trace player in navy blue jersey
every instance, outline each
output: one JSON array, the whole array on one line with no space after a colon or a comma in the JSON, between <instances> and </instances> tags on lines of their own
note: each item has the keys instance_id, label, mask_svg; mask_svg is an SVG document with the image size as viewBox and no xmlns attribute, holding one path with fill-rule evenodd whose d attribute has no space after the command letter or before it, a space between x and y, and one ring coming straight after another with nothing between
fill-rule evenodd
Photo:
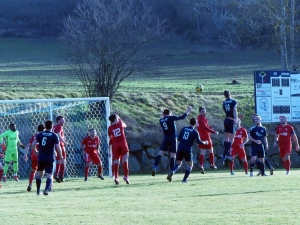
<instances>
[{"instance_id":1,"label":"player in navy blue jersey","mask_svg":"<svg viewBox=\"0 0 300 225\"><path fill-rule=\"evenodd\" d=\"M262 126L261 122L262 120L260 116L256 116L254 119L255 123L255 126L252 126L249 130L249 139L251 142L251 151L250 172L250 176L253 176L253 172L255 163L257 163L259 170L260 168L261 174L262 176L266 176L265 171L265 166L264 162L265 154L265 150L268 150L267 133L267 132L266 128Z\"/></svg>"},{"instance_id":2,"label":"player in navy blue jersey","mask_svg":"<svg viewBox=\"0 0 300 225\"><path fill-rule=\"evenodd\" d=\"M45 189L43 193L44 195L48 195L49 190L52 183L53 177L53 172L55 167L56 153L57 152L59 158L62 158L62 154L59 143L59 139L57 135L53 132L52 131L53 126L53 122L49 120L48 119L45 123L45 131L39 133L36 137L32 144L32 151L36 151L36 143L39 143L38 154L38 173L36 177L37 195L40 195L40 188L42 179L44 172L47 173L47 178L46 185Z\"/></svg>"},{"instance_id":3,"label":"player in navy blue jersey","mask_svg":"<svg viewBox=\"0 0 300 225\"><path fill-rule=\"evenodd\" d=\"M274 173L274 167L272 167L272 166L266 156L265 155L264 162L265 164L268 168L270 172L270 175L273 175ZM252 120L255 125L255 120L254 120L256 116L260 116L258 114L254 113L253 112L252 119ZM257 175L258 176L262 175L261 174L261 172L260 169ZM258 165L257 166L258 168Z\"/></svg>"},{"instance_id":4,"label":"player in navy blue jersey","mask_svg":"<svg viewBox=\"0 0 300 225\"><path fill-rule=\"evenodd\" d=\"M196 125L196 119L192 118L191 120L190 118L190 126L182 128L182 129L179 135L178 139L180 142L178 146L178 151L176 155L177 162L173 169L171 169L167 177L167 178L171 183L173 174L180 168L182 160L185 159L186 163L187 161L187 166L184 177L182 181L184 183L186 183L193 166L193 159L192 161L193 156L192 151L192 147L195 140L198 144L207 145L209 141L201 141L199 135L198 131L194 129Z\"/></svg>"},{"instance_id":5,"label":"player in navy blue jersey","mask_svg":"<svg viewBox=\"0 0 300 225\"><path fill-rule=\"evenodd\" d=\"M238 115L237 108L237 104L236 100L232 99L231 96L230 92L228 90L224 90L224 95L226 99L223 103L223 109L225 113L224 126L224 133L225 137L224 142L223 165L225 162L231 162L230 153L230 148L232 143L234 139L235 131L235 125L237 122Z\"/></svg>"},{"instance_id":6,"label":"player in navy blue jersey","mask_svg":"<svg viewBox=\"0 0 300 225\"><path fill-rule=\"evenodd\" d=\"M159 121L162 128L164 134L164 138L162 143L160 147L160 150L157 156L156 156L152 172L152 176L155 176L158 165L161 158L165 153L165 152L169 150L170 154L170 168L171 170L175 166L175 162L177 149L177 139L178 135L175 121L185 119L186 117L192 109L189 105L186 111L182 116L172 116L172 113L170 109L165 109L163 112L163 116Z\"/></svg>"}]
</instances>

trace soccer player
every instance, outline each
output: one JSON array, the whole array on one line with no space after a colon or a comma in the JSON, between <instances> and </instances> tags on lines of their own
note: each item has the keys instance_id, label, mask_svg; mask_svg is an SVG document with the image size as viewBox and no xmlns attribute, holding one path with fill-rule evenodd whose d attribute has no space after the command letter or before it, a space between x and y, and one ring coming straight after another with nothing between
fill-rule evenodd
<instances>
[{"instance_id":1,"label":"soccer player","mask_svg":"<svg viewBox=\"0 0 300 225\"><path fill-rule=\"evenodd\" d=\"M54 177L55 181L59 183L61 182L65 182L64 175L66 168L66 154L65 145L69 144L65 141L65 139L63 127L65 123L65 120L63 116L58 116L56 119L57 124L53 127L53 132L57 134L59 138L61 151L62 151L62 158L58 159L59 156L57 156L56 171L55 169Z\"/></svg>"},{"instance_id":2,"label":"soccer player","mask_svg":"<svg viewBox=\"0 0 300 225\"><path fill-rule=\"evenodd\" d=\"M2 178L3 182L6 182L7 178L6 175L8 170L9 164L12 160L13 164L13 168L14 174L13 176L15 181L19 181L18 174L17 176L18 168L18 145L24 149L25 147L20 141L19 136L19 132L20 131L16 130L16 125L12 122L9 127L9 130L6 131L0 135L0 140L1 140L6 137L6 150L4 160L5 165L4 166L4 174Z\"/></svg>"},{"instance_id":3,"label":"soccer player","mask_svg":"<svg viewBox=\"0 0 300 225\"><path fill-rule=\"evenodd\" d=\"M232 175L236 175L235 174L233 170L234 164L234 158L237 154L243 163L245 174L248 175L248 164L245 151L244 146L248 141L248 135L246 129L245 130L242 126L241 128L241 121L238 117L237 122L237 130L235 134L233 143L232 143L230 151L230 155L232 160L233 161L229 163L231 176Z\"/></svg>"},{"instance_id":4,"label":"soccer player","mask_svg":"<svg viewBox=\"0 0 300 225\"><path fill-rule=\"evenodd\" d=\"M29 184L27 188L27 191L31 191L32 187L32 182L35 177L36 172L38 167L38 158L37 151L31 151L31 167L32 169L29 178ZM37 135L39 133L43 131L44 131L45 128L44 125L40 124L42 125L38 125L37 130L38 132L33 135L29 141L29 142L26 146L24 153L23 159L26 161L28 160L27 154L29 150L30 146L31 148L32 143ZM36 149L38 149L38 144L37 142Z\"/></svg>"},{"instance_id":5,"label":"soccer player","mask_svg":"<svg viewBox=\"0 0 300 225\"><path fill-rule=\"evenodd\" d=\"M178 146L178 150L176 156L177 161L175 166L171 169L167 177L167 178L171 183L173 174L180 168L183 158L187 163L187 167L183 178L182 183L187 183L187 179L189 176L192 170L193 164L193 160L192 147L195 140L199 144L207 145L209 141L201 141L199 135L199 133L194 129L196 125L196 121L193 117L191 120L190 118L190 126L182 128L182 129L179 135L178 139L180 142Z\"/></svg>"},{"instance_id":6,"label":"soccer player","mask_svg":"<svg viewBox=\"0 0 300 225\"><path fill-rule=\"evenodd\" d=\"M280 157L282 160L283 165L286 170L286 175L290 175L290 168L291 164L290 157L292 148L292 144L291 140L292 138L295 144L295 148L298 153L299 149L299 145L298 140L293 127L289 124L287 124L287 119L284 115L279 117L281 125L280 123L276 128L276 132L274 140L274 147L276 147L278 143Z\"/></svg>"},{"instance_id":7,"label":"soccer player","mask_svg":"<svg viewBox=\"0 0 300 225\"><path fill-rule=\"evenodd\" d=\"M40 188L44 172L47 173L47 179L45 188L43 193L44 195L48 195L52 182L53 178L53 174L55 163L55 156L57 152L58 158L62 158L62 153L60 148L58 135L55 134L57 133L52 132L53 124L52 120L47 120L45 123L45 131L41 132L37 135L32 143L32 151L36 151L36 144L38 143L39 144L38 151L38 170L37 168L38 173L36 177L37 195L40 195Z\"/></svg>"},{"instance_id":8,"label":"soccer player","mask_svg":"<svg viewBox=\"0 0 300 225\"><path fill-rule=\"evenodd\" d=\"M200 167L199 168L201 173L204 174L204 167L203 162L204 164L204 159L206 151L208 151L209 154L210 168L214 169L218 169L217 168L214 163L214 155L212 142L210 136L211 133L218 135L218 131L216 131L211 127L209 126L208 121L206 117L206 109L204 106L200 106L202 107L199 107L198 124L198 131L200 135L201 139L208 140L208 144L207 145L199 144L198 147L200 149L199 164Z\"/></svg>"},{"instance_id":9,"label":"soccer player","mask_svg":"<svg viewBox=\"0 0 300 225\"><path fill-rule=\"evenodd\" d=\"M124 173L124 175L123 180L127 183L125 184L130 184L128 176L129 174L128 162L129 154L129 150L125 135L124 130L126 127L126 125L117 114L113 114L108 117L111 123L111 124L108 129L108 135L110 139L110 143L112 147L113 172L114 174L114 181L116 185L119 185L118 174L119 176L119 171L120 157L122 160L122 166Z\"/></svg>"},{"instance_id":10,"label":"soccer player","mask_svg":"<svg viewBox=\"0 0 300 225\"><path fill-rule=\"evenodd\" d=\"M81 148L83 151L84 156L86 165L84 171L85 178L84 181L87 181L87 179L89 171L90 163L93 162L98 168L98 176L101 180L105 180L104 179L102 172L102 163L100 158L98 154L100 146L100 140L98 136L96 136L97 134L96 130L94 128L90 128L92 129L89 129L89 136L85 137L82 142L81 144Z\"/></svg>"},{"instance_id":11,"label":"soccer player","mask_svg":"<svg viewBox=\"0 0 300 225\"><path fill-rule=\"evenodd\" d=\"M272 166L266 156L265 156L264 160L265 164L268 168L270 172L270 175L273 175L274 173L274 167L272 167ZM254 120L256 116L260 116L258 115L259 114L253 113L252 118L252 120L255 126L255 122ZM259 171L257 175L258 176L262 175L261 174L261 171Z\"/></svg>"},{"instance_id":12,"label":"soccer player","mask_svg":"<svg viewBox=\"0 0 300 225\"><path fill-rule=\"evenodd\" d=\"M172 113L170 109L165 109L163 112L163 117L159 121L162 128L164 134L164 138L162 143L160 147L160 150L157 156L156 156L152 172L152 176L155 176L158 165L161 158L169 148L170 156L170 170L172 170L175 165L176 154L177 150L177 139L178 135L175 121L185 119L186 117L192 109L189 105L186 111L182 116L172 116Z\"/></svg>"},{"instance_id":13,"label":"soccer player","mask_svg":"<svg viewBox=\"0 0 300 225\"><path fill-rule=\"evenodd\" d=\"M224 90L224 95L226 99L223 103L223 109L225 113L226 116L224 120L224 133L225 137L224 142L223 165L224 163L232 161L229 156L230 152L230 148L234 138L235 130L235 125L237 121L238 115L237 108L237 104L236 100L232 99L231 96L230 92L228 90Z\"/></svg>"},{"instance_id":14,"label":"soccer player","mask_svg":"<svg viewBox=\"0 0 300 225\"><path fill-rule=\"evenodd\" d=\"M269 149L268 145L267 136L267 131L265 127L263 127L261 122L262 120L260 116L256 116L254 119L255 123L255 126L252 126L249 130L249 139L251 142L251 151L250 172L250 176L253 177L253 174L254 166L257 160L258 169L259 168L261 172L261 176L266 176L265 171L265 166L264 162L265 154L265 150Z\"/></svg>"}]
</instances>

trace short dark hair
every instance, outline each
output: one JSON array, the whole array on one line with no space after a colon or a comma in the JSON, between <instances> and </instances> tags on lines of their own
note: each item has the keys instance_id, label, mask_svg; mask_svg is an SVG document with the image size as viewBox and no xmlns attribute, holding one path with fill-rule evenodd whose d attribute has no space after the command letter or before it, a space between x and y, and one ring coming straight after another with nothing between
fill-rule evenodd
<instances>
[{"instance_id":1,"label":"short dark hair","mask_svg":"<svg viewBox=\"0 0 300 225\"><path fill-rule=\"evenodd\" d=\"M163 112L164 115L169 115L171 111L170 109L165 109Z\"/></svg>"},{"instance_id":2,"label":"short dark hair","mask_svg":"<svg viewBox=\"0 0 300 225\"><path fill-rule=\"evenodd\" d=\"M109 116L109 119L111 122L115 122L114 121L116 118L116 114L113 114Z\"/></svg>"},{"instance_id":3,"label":"short dark hair","mask_svg":"<svg viewBox=\"0 0 300 225\"><path fill-rule=\"evenodd\" d=\"M51 120L47 120L46 122L45 120L45 128L48 130L52 129L53 125L53 122Z\"/></svg>"},{"instance_id":4,"label":"short dark hair","mask_svg":"<svg viewBox=\"0 0 300 225\"><path fill-rule=\"evenodd\" d=\"M190 125L192 125L192 126L196 125L196 119L195 118L191 118L190 121Z\"/></svg>"},{"instance_id":5,"label":"short dark hair","mask_svg":"<svg viewBox=\"0 0 300 225\"><path fill-rule=\"evenodd\" d=\"M40 126L39 124L37 128L38 132L42 132L45 128L43 124L40 124Z\"/></svg>"},{"instance_id":6,"label":"short dark hair","mask_svg":"<svg viewBox=\"0 0 300 225\"><path fill-rule=\"evenodd\" d=\"M205 109L205 106L200 106L199 108L199 112L203 109Z\"/></svg>"},{"instance_id":7,"label":"short dark hair","mask_svg":"<svg viewBox=\"0 0 300 225\"><path fill-rule=\"evenodd\" d=\"M57 116L56 121L57 122L61 119L65 117L61 116Z\"/></svg>"},{"instance_id":8,"label":"short dark hair","mask_svg":"<svg viewBox=\"0 0 300 225\"><path fill-rule=\"evenodd\" d=\"M89 131L90 133L92 130L96 130L94 128L90 128Z\"/></svg>"},{"instance_id":9,"label":"short dark hair","mask_svg":"<svg viewBox=\"0 0 300 225\"><path fill-rule=\"evenodd\" d=\"M10 126L11 126L16 124L14 122L10 122Z\"/></svg>"},{"instance_id":10,"label":"short dark hair","mask_svg":"<svg viewBox=\"0 0 300 225\"><path fill-rule=\"evenodd\" d=\"M230 94L229 90L225 90L224 92L224 96L227 98L228 98Z\"/></svg>"}]
</instances>

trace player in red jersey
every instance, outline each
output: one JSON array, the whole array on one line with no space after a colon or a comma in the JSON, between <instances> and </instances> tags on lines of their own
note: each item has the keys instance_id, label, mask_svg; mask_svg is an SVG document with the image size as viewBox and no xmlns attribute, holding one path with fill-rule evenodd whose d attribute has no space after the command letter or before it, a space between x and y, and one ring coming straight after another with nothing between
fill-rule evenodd
<instances>
[{"instance_id":1,"label":"player in red jersey","mask_svg":"<svg viewBox=\"0 0 300 225\"><path fill-rule=\"evenodd\" d=\"M64 131L63 128L65 121L64 117L62 116L58 116L56 119L57 123L53 128L53 132L57 134L60 142L60 147L62 152L62 156L63 156L61 159L56 156L56 169L54 174L54 178L56 182L60 183L65 181L64 179L64 175L66 168L66 156L65 145L69 144L65 141Z\"/></svg>"},{"instance_id":2,"label":"player in red jersey","mask_svg":"<svg viewBox=\"0 0 300 225\"><path fill-rule=\"evenodd\" d=\"M201 173L204 174L204 167L203 162L204 164L204 157L207 150L209 154L210 168L214 169L218 169L217 168L214 164L214 157L212 141L211 142L210 134L213 133L217 135L218 135L218 131L216 131L211 127L209 126L208 121L206 117L206 109L204 106L200 106L202 107L199 107L198 124L198 131L201 138L201 140L207 140L209 144L205 145L199 144L198 147L200 149L199 164L200 167L199 168Z\"/></svg>"},{"instance_id":3,"label":"player in red jersey","mask_svg":"<svg viewBox=\"0 0 300 225\"><path fill-rule=\"evenodd\" d=\"M89 168L92 161L98 168L98 176L101 180L105 180L104 179L102 172L103 171L102 167L102 163L98 153L99 151L100 144L100 140L98 136L96 136L97 133L95 129L93 128L92 127L89 131L89 136L85 137L82 142L81 144L81 148L83 151L85 161L86 165L84 171L85 178L84 181L87 181L88 174L89 172Z\"/></svg>"},{"instance_id":4,"label":"player in red jersey","mask_svg":"<svg viewBox=\"0 0 300 225\"><path fill-rule=\"evenodd\" d=\"M32 169L29 178L29 184L27 188L27 191L31 191L32 187L32 182L35 177L36 172L38 167L38 156L36 153L36 151L31 151L31 167ZM33 135L30 140L25 149L24 156L23 158L26 162L28 159L27 154L32 144L32 143L37 135L39 133L45 130L45 129L44 125L40 124L42 125L38 125L37 131L39 131ZM38 149L38 144L37 142L36 149L37 151Z\"/></svg>"},{"instance_id":5,"label":"player in red jersey","mask_svg":"<svg viewBox=\"0 0 300 225\"><path fill-rule=\"evenodd\" d=\"M287 123L287 119L284 115L279 117L281 125L280 123L276 128L276 132L274 140L274 147L276 147L278 143L279 151L279 153L283 163L283 165L286 170L286 175L290 175L290 167L291 163L290 158L292 148L292 144L291 140L292 138L295 143L295 148L298 153L299 149L299 145L297 137L294 131L294 127L288 124Z\"/></svg>"},{"instance_id":6,"label":"player in red jersey","mask_svg":"<svg viewBox=\"0 0 300 225\"><path fill-rule=\"evenodd\" d=\"M248 164L245 151L244 146L248 141L248 135L246 129L245 130L242 126L241 128L241 121L238 117L237 122L237 129L234 138L233 142L230 149L230 155L232 160L229 164L230 170L231 175L235 175L234 171L233 173L234 162L234 158L237 154L243 163L245 174L248 175Z\"/></svg>"},{"instance_id":7,"label":"player in red jersey","mask_svg":"<svg viewBox=\"0 0 300 225\"><path fill-rule=\"evenodd\" d=\"M114 180L116 185L120 184L119 183L118 176L119 170L120 158L121 156L122 162L122 167L124 172L124 176L123 178L128 185L129 181L128 177L129 173L128 163L129 153L129 149L127 144L126 137L124 132L124 128L126 128L126 124L122 121L118 115L114 114L113 114L109 116L109 120L111 121L111 125L108 129L108 133L112 147L112 151L113 169L115 179Z\"/></svg>"}]
</instances>

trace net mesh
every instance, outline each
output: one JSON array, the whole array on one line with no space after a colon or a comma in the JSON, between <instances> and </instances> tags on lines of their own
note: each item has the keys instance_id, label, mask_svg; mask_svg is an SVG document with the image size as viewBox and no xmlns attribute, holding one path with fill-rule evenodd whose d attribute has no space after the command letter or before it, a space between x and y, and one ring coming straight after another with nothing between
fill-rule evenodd
<instances>
[{"instance_id":1,"label":"net mesh","mask_svg":"<svg viewBox=\"0 0 300 225\"><path fill-rule=\"evenodd\" d=\"M17 102L15 101L1 101L0 106L0 132L3 133L9 126L11 122L15 123L19 132L19 137L24 146L28 143L33 134L37 132L37 126L44 123L48 119L52 120L56 125L56 117L60 115L64 116L65 120L64 129L65 138L68 144L65 146L67 157L67 169L64 176L71 178L80 177L84 176L84 161L83 154L80 148L81 142L88 134L88 129L92 128L96 129L98 135L101 141L100 148L100 156L103 166L103 171L104 175L109 175L109 168L107 135L109 102L108 98L98 98L92 100L88 98L86 99L61 99L45 100L37 102L34 100L29 100ZM24 150L19 147L18 154L19 169L18 174L21 179L28 178L31 168L30 149L27 162L23 161ZM90 168L89 176L93 176L97 174L97 167L93 164ZM10 165L7 175L7 179L12 179L13 171L12 162Z\"/></svg>"}]
</instances>

